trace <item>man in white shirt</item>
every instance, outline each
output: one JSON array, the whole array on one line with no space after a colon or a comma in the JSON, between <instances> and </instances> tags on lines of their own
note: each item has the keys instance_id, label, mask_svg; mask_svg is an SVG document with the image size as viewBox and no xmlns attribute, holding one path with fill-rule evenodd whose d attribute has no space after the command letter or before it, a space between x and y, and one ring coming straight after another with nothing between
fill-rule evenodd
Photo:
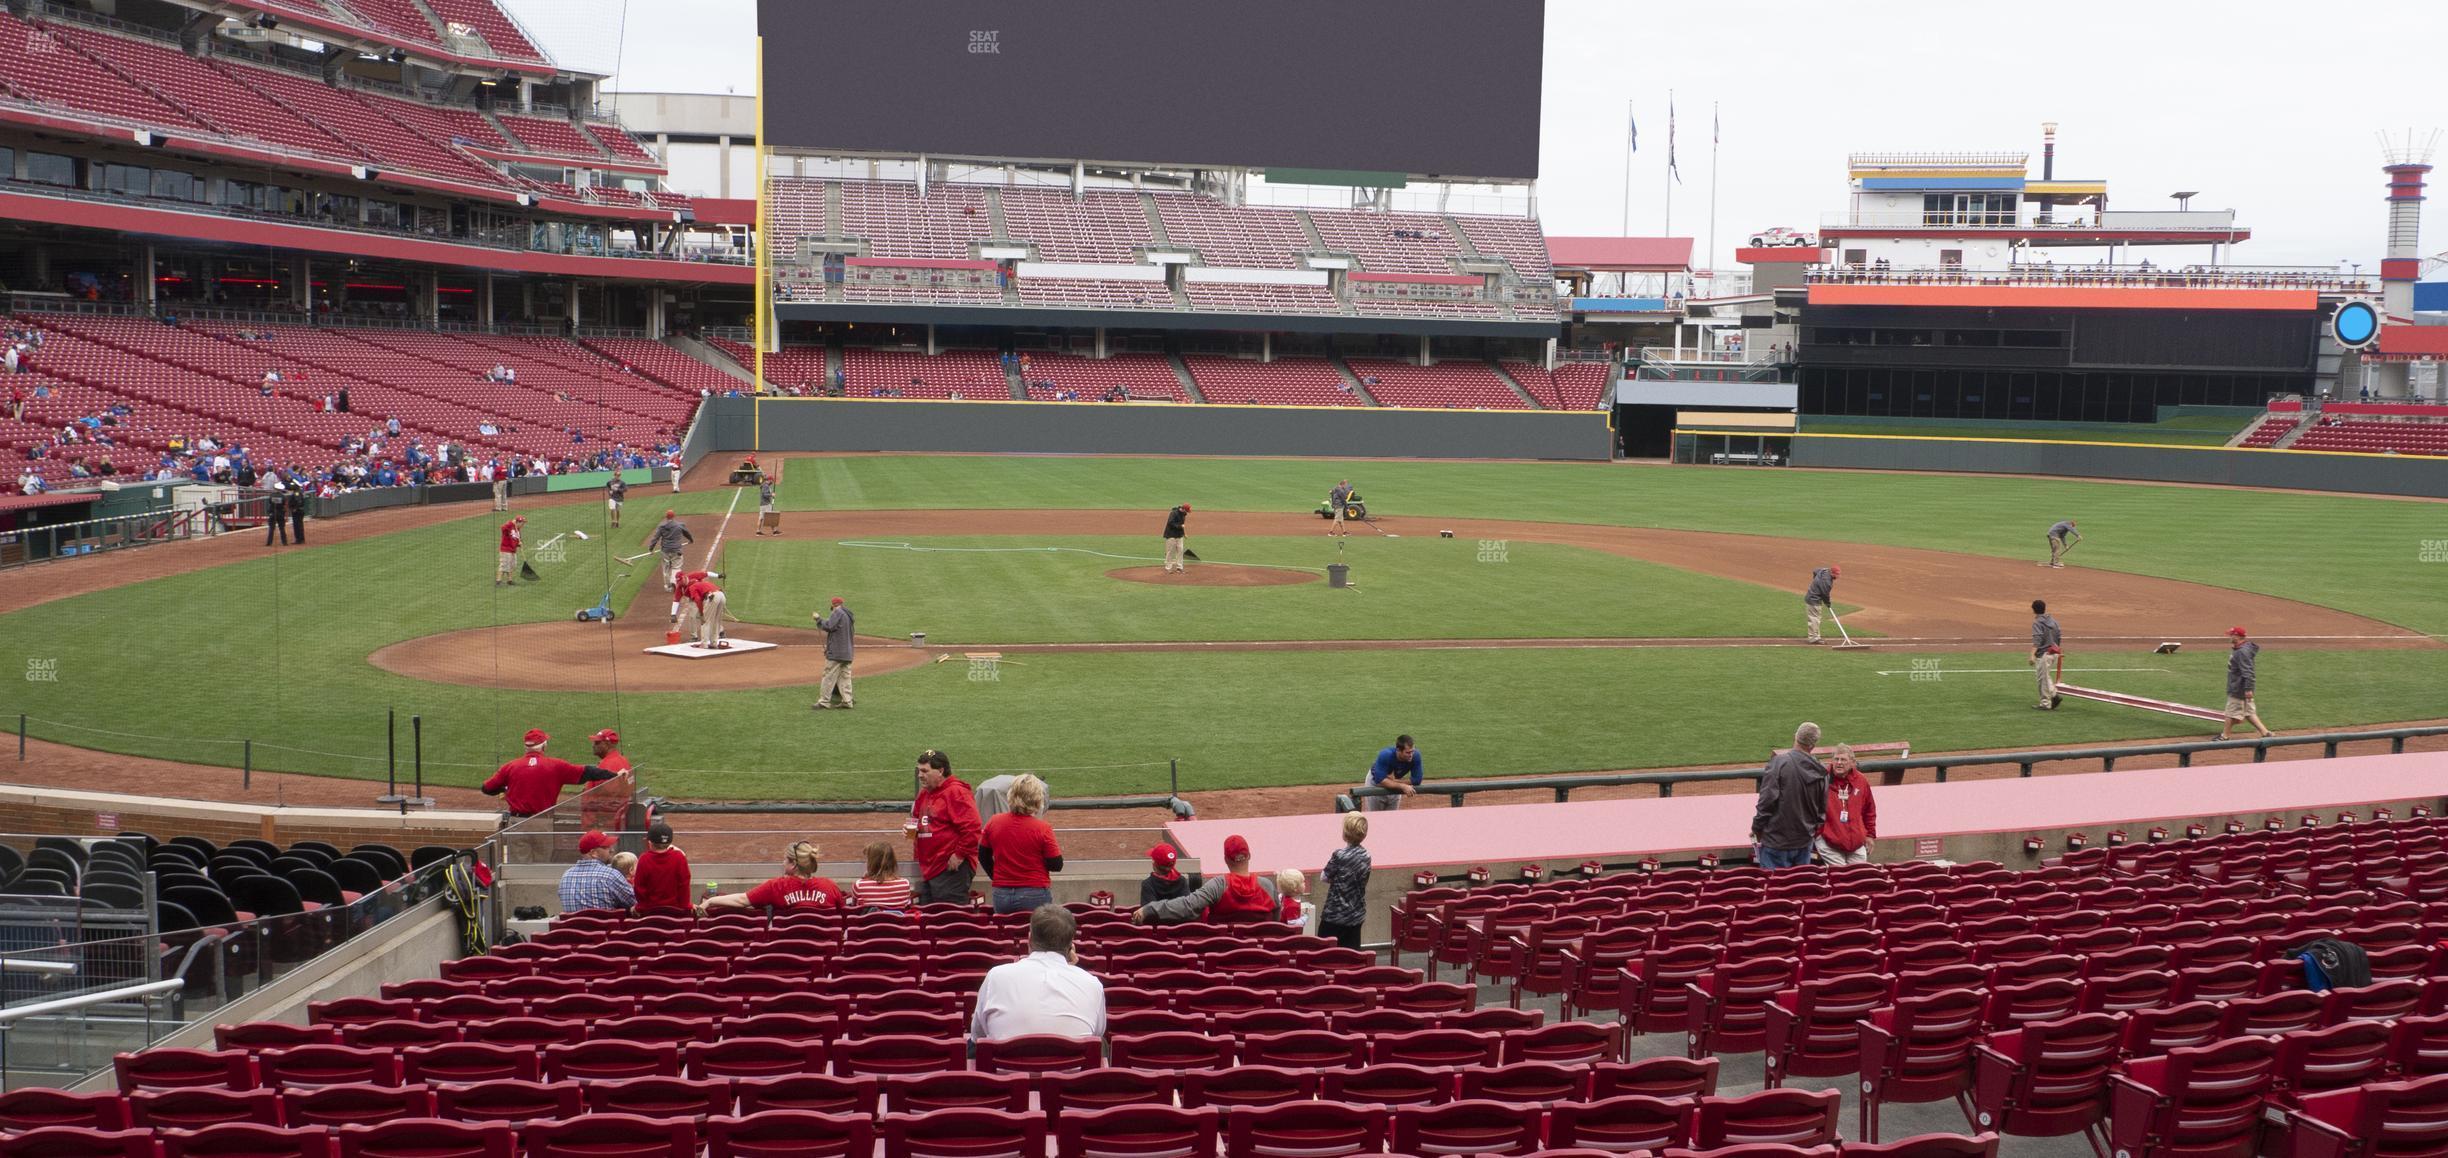
<instances>
[{"instance_id":1,"label":"man in white shirt","mask_svg":"<svg viewBox=\"0 0 2448 1158\"><path fill-rule=\"evenodd\" d=\"M1101 980L1076 965L1074 917L1060 905L1048 903L1032 912L1029 956L988 971L978 995L971 1036L978 1041L998 1041L1033 1034L1050 1034L1068 1037L1103 1038L1107 1024L1105 996Z\"/></svg>"}]
</instances>

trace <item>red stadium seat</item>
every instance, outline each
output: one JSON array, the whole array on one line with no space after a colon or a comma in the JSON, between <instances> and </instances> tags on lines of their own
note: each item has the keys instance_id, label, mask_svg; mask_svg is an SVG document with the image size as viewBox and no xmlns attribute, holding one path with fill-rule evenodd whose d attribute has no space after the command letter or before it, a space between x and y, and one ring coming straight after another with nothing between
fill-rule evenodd
<instances>
[{"instance_id":1,"label":"red stadium seat","mask_svg":"<svg viewBox=\"0 0 2448 1158\"><path fill-rule=\"evenodd\" d=\"M823 1039L726 1036L718 1041L689 1043L681 1049L682 1070L692 1079L723 1078L758 1078L825 1071L832 1048ZM845 1050L851 1043L841 1043Z\"/></svg>"},{"instance_id":2,"label":"red stadium seat","mask_svg":"<svg viewBox=\"0 0 2448 1158\"><path fill-rule=\"evenodd\" d=\"M1733 1145L1780 1144L1810 1147L1834 1143L1837 1137L1841 1094L1834 1090L1814 1092L1772 1089L1741 1097L1703 1097L1696 1102L1690 1135L1694 1148L1715 1148Z\"/></svg>"},{"instance_id":3,"label":"red stadium seat","mask_svg":"<svg viewBox=\"0 0 2448 1158\"><path fill-rule=\"evenodd\" d=\"M1624 1095L1636 1095L1665 1099L1681 1098L1716 1093L1720 1062L1713 1058L1696 1061L1682 1058L1660 1057L1625 1063L1600 1063L1590 1068L1591 1098L1595 1100Z\"/></svg>"},{"instance_id":4,"label":"red stadium seat","mask_svg":"<svg viewBox=\"0 0 2448 1158\"><path fill-rule=\"evenodd\" d=\"M881 1079L884 1111L889 1114L920 1114L947 1109L989 1109L1016 1113L1028 1109L1033 1081L1031 1075L955 1071L924 1074L895 1075Z\"/></svg>"},{"instance_id":5,"label":"red stadium seat","mask_svg":"<svg viewBox=\"0 0 2448 1158\"><path fill-rule=\"evenodd\" d=\"M341 1158L513 1158L516 1137L508 1127L497 1123L478 1125L428 1119L404 1119L371 1126L344 1126L337 1131Z\"/></svg>"},{"instance_id":6,"label":"red stadium seat","mask_svg":"<svg viewBox=\"0 0 2448 1158\"><path fill-rule=\"evenodd\" d=\"M142 1129L102 1130L70 1126L49 1126L0 1138L0 1158L158 1158L158 1148L154 1132Z\"/></svg>"},{"instance_id":7,"label":"red stadium seat","mask_svg":"<svg viewBox=\"0 0 2448 1158\"><path fill-rule=\"evenodd\" d=\"M734 1116L714 1116L705 1121L706 1158L871 1158L874 1147L874 1125L866 1114L829 1114L792 1110L770 1110Z\"/></svg>"},{"instance_id":8,"label":"red stadium seat","mask_svg":"<svg viewBox=\"0 0 2448 1158\"><path fill-rule=\"evenodd\" d=\"M981 1109L950 1109L921 1114L887 1114L881 1119L884 1158L1040 1158L1046 1151L1046 1123L1037 1115Z\"/></svg>"},{"instance_id":9,"label":"red stadium seat","mask_svg":"<svg viewBox=\"0 0 2448 1158\"><path fill-rule=\"evenodd\" d=\"M108 1092L81 1094L46 1088L26 1088L0 1093L0 1132L18 1132L54 1127L70 1127L102 1131L124 1130L131 1126L130 1097Z\"/></svg>"},{"instance_id":10,"label":"red stadium seat","mask_svg":"<svg viewBox=\"0 0 2448 1158\"><path fill-rule=\"evenodd\" d=\"M1221 1112L1213 1108L1185 1109L1152 1105L1125 1105L1096 1110L1079 1110L1062 1116L1055 1121L1056 1153L1089 1158L1204 1158L1217 1154L1221 1124Z\"/></svg>"},{"instance_id":11,"label":"red stadium seat","mask_svg":"<svg viewBox=\"0 0 2448 1158\"><path fill-rule=\"evenodd\" d=\"M1881 1107L1890 1102L1912 1103L1954 1099L1963 1110L1968 1122L1975 1120L1970 1104L1973 1048L1982 1038L1985 995L1976 989L1899 999L1894 1005L1872 1011L1861 1026L1861 1129L1863 1142L1878 1142Z\"/></svg>"},{"instance_id":12,"label":"red stadium seat","mask_svg":"<svg viewBox=\"0 0 2448 1158\"><path fill-rule=\"evenodd\" d=\"M236 1090L252 1089L258 1084L255 1057L240 1051L209 1051L155 1047L135 1054L115 1055L113 1062L119 1088L123 1093L137 1090L205 1086Z\"/></svg>"},{"instance_id":13,"label":"red stadium seat","mask_svg":"<svg viewBox=\"0 0 2448 1158\"><path fill-rule=\"evenodd\" d=\"M574 1081L537 1082L517 1081L494 1081L477 1085L440 1087L434 1091L435 1117L459 1122L497 1122L518 1123L574 1117L583 1110L581 1083Z\"/></svg>"},{"instance_id":14,"label":"red stadium seat","mask_svg":"<svg viewBox=\"0 0 2448 1158\"><path fill-rule=\"evenodd\" d=\"M1227 1117L1227 1158L1340 1158L1345 1155L1374 1154L1385 1148L1389 1115L1384 1108L1323 1103L1292 1103L1234 1112Z\"/></svg>"},{"instance_id":15,"label":"red stadium seat","mask_svg":"<svg viewBox=\"0 0 2448 1158\"><path fill-rule=\"evenodd\" d=\"M774 1111L787 1111L868 1117L876 1115L882 1094L879 1078L814 1074L798 1074L766 1078L740 1079L733 1083L742 1116Z\"/></svg>"},{"instance_id":16,"label":"red stadium seat","mask_svg":"<svg viewBox=\"0 0 2448 1158\"><path fill-rule=\"evenodd\" d=\"M1326 1070L1319 1078L1321 1096L1328 1102L1390 1106L1415 1106L1440 1105L1454 1100L1456 1083L1452 1071L1405 1064L1376 1064L1361 1069Z\"/></svg>"},{"instance_id":17,"label":"red stadium seat","mask_svg":"<svg viewBox=\"0 0 2448 1158\"><path fill-rule=\"evenodd\" d=\"M630 1114L594 1113L566 1121L531 1123L520 1132L520 1150L528 1158L696 1158L698 1147L694 1120L687 1118L653 1119Z\"/></svg>"},{"instance_id":18,"label":"red stadium seat","mask_svg":"<svg viewBox=\"0 0 2448 1158\"><path fill-rule=\"evenodd\" d=\"M1398 1153L1501 1155L1529 1154L1541 1148L1546 1114L1542 1107L1476 1099L1423 1107L1407 1107L1393 1111L1391 1148Z\"/></svg>"},{"instance_id":19,"label":"red stadium seat","mask_svg":"<svg viewBox=\"0 0 2448 1158\"><path fill-rule=\"evenodd\" d=\"M1688 1139L1693 1102L1687 1099L1667 1099L1637 1095L1625 1095L1584 1102L1559 1102L1549 1107L1547 1142L1554 1147L1581 1147L1616 1153L1659 1152L1682 1145Z\"/></svg>"},{"instance_id":20,"label":"red stadium seat","mask_svg":"<svg viewBox=\"0 0 2448 1158\"><path fill-rule=\"evenodd\" d=\"M2374 1084L2305 1096L2298 1107L2286 1115L2286 1152L2296 1158L2376 1158L2380 1155L2430 1153L2448 1146L2448 1075L2434 1075L2409 1081Z\"/></svg>"},{"instance_id":21,"label":"red stadium seat","mask_svg":"<svg viewBox=\"0 0 2448 1158\"><path fill-rule=\"evenodd\" d=\"M2174 1050L2162 1057L2138 1059L2110 1079L2110 1144L2135 1158L2152 1158L2165 1154L2249 1153L2257 1138L2266 1097L2273 1085L2277 1062L2277 1044L2268 1038L2239 1037L2205 1047Z\"/></svg>"},{"instance_id":22,"label":"red stadium seat","mask_svg":"<svg viewBox=\"0 0 2448 1158\"><path fill-rule=\"evenodd\" d=\"M591 1113L632 1115L647 1118L703 1118L730 1113L737 1101L730 1081L723 1079L698 1080L657 1077L642 1077L618 1080L581 1083L586 1109Z\"/></svg>"},{"instance_id":23,"label":"red stadium seat","mask_svg":"<svg viewBox=\"0 0 2448 1158\"><path fill-rule=\"evenodd\" d=\"M215 1125L198 1130L170 1129L161 1134L163 1158L330 1158L334 1151L333 1132L319 1127L287 1128L249 1122Z\"/></svg>"},{"instance_id":24,"label":"red stadium seat","mask_svg":"<svg viewBox=\"0 0 2448 1158\"><path fill-rule=\"evenodd\" d=\"M1028 1035L1004 1040L979 1040L976 1044L974 1061L977 1069L984 1072L1034 1074L1080 1071L1097 1068L1103 1064L1102 1042L1095 1038L1077 1038L1054 1035Z\"/></svg>"},{"instance_id":25,"label":"red stadium seat","mask_svg":"<svg viewBox=\"0 0 2448 1158\"><path fill-rule=\"evenodd\" d=\"M1034 1083L1041 1106L1059 1123L1066 1112L1100 1110L1129 1105L1172 1106L1179 1084L1178 1075L1168 1072L1135 1070L1123 1068L1102 1068L1066 1073L1038 1074Z\"/></svg>"},{"instance_id":26,"label":"red stadium seat","mask_svg":"<svg viewBox=\"0 0 2448 1158\"><path fill-rule=\"evenodd\" d=\"M402 1051L405 1081L431 1084L462 1083L509 1079L535 1081L542 1079L541 1060L535 1050L501 1045L462 1042L451 1044L413 1047Z\"/></svg>"},{"instance_id":27,"label":"red stadium seat","mask_svg":"<svg viewBox=\"0 0 2448 1158\"><path fill-rule=\"evenodd\" d=\"M285 1124L292 1126L320 1126L369 1125L397 1119L435 1117L435 1107L431 1089L418 1085L391 1087L364 1085L339 1085L308 1089L294 1089L281 1092Z\"/></svg>"},{"instance_id":28,"label":"red stadium seat","mask_svg":"<svg viewBox=\"0 0 2448 1158\"><path fill-rule=\"evenodd\" d=\"M283 1124L279 1092L267 1089L233 1091L207 1087L137 1092L127 1096L125 1113L131 1116L135 1125L153 1129L195 1130L222 1124L245 1123L276 1127Z\"/></svg>"},{"instance_id":29,"label":"red stadium seat","mask_svg":"<svg viewBox=\"0 0 2448 1158\"><path fill-rule=\"evenodd\" d=\"M1317 1096L1319 1085L1318 1074L1263 1066L1245 1065L1226 1069L1187 1070L1178 1074L1181 1103L1186 1107L1217 1106L1227 1108L1252 1108L1307 1101ZM1350 1071L1328 1071L1329 1076Z\"/></svg>"}]
</instances>

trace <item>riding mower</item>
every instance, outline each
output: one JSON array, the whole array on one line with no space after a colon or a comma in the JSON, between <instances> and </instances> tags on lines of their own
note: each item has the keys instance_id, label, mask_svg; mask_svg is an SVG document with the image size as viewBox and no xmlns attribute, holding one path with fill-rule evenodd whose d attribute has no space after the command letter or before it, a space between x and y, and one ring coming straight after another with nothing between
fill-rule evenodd
<instances>
[{"instance_id":1,"label":"riding mower","mask_svg":"<svg viewBox=\"0 0 2448 1158\"><path fill-rule=\"evenodd\" d=\"M1356 491L1346 500L1346 518L1355 521L1365 521L1369 516L1365 503ZM1319 504L1315 510L1319 518L1330 520L1334 517L1331 500Z\"/></svg>"}]
</instances>

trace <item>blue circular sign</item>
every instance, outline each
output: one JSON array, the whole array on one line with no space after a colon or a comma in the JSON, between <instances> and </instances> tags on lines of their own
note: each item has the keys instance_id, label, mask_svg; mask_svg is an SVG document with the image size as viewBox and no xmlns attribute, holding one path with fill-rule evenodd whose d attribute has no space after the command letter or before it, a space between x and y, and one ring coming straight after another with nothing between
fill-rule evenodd
<instances>
[{"instance_id":1,"label":"blue circular sign","mask_svg":"<svg viewBox=\"0 0 2448 1158\"><path fill-rule=\"evenodd\" d=\"M2367 302L2349 301L2339 306L2332 317L2332 334L2341 346L2360 347L2370 343L2377 335L2379 328L2379 318L2375 309Z\"/></svg>"}]
</instances>

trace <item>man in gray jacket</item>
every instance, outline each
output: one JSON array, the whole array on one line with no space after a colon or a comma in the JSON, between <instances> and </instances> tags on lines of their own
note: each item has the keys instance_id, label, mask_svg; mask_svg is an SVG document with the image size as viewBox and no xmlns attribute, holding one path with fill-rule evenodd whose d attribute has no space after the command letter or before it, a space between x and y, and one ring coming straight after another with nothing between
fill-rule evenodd
<instances>
[{"instance_id":1,"label":"man in gray jacket","mask_svg":"<svg viewBox=\"0 0 2448 1158\"><path fill-rule=\"evenodd\" d=\"M2057 657L2061 652L2061 633L2059 625L2047 612L2045 600L2034 600L2031 605L2034 617L2031 628L2032 650L2031 660L2036 673L2039 701L2034 707L2039 710L2055 710L2063 698L2056 692L2055 681Z\"/></svg>"},{"instance_id":2,"label":"man in gray jacket","mask_svg":"<svg viewBox=\"0 0 2448 1158\"><path fill-rule=\"evenodd\" d=\"M2267 737L2273 734L2259 718L2254 700L2256 685L2256 668L2259 645L2248 640L2245 628L2238 626L2230 629L2231 654L2227 669L2227 699L2221 733L2218 738L2222 740L2230 738L2231 729L2236 722L2248 720L2255 728L2259 736Z\"/></svg>"},{"instance_id":3,"label":"man in gray jacket","mask_svg":"<svg viewBox=\"0 0 2448 1158\"><path fill-rule=\"evenodd\" d=\"M1756 864L1772 870L1804 866L1811 862L1813 840L1824 823L1829 781L1828 772L1811 753L1820 739L1820 727L1807 721L1797 728L1792 749L1777 753L1767 765L1758 784L1756 813L1750 830Z\"/></svg>"},{"instance_id":4,"label":"man in gray jacket","mask_svg":"<svg viewBox=\"0 0 2448 1158\"><path fill-rule=\"evenodd\" d=\"M1807 629L1806 643L1817 644L1822 642L1820 626L1823 615L1832 603L1832 585L1841 575L1841 568L1832 564L1814 571L1804 596L1806 607Z\"/></svg>"},{"instance_id":5,"label":"man in gray jacket","mask_svg":"<svg viewBox=\"0 0 2448 1158\"><path fill-rule=\"evenodd\" d=\"M686 548L693 543L693 537L684 524L678 519L674 510L667 509L661 522L651 530L646 542L649 547L659 553L661 581L667 591L674 590L676 577L683 568Z\"/></svg>"},{"instance_id":6,"label":"man in gray jacket","mask_svg":"<svg viewBox=\"0 0 2448 1158\"><path fill-rule=\"evenodd\" d=\"M851 670L854 652L854 618L841 597L833 597L829 613L816 613L819 629L826 633L825 654L826 662L821 679L819 699L811 706L815 709L831 709L837 690L841 709L853 708L853 694Z\"/></svg>"}]
</instances>

